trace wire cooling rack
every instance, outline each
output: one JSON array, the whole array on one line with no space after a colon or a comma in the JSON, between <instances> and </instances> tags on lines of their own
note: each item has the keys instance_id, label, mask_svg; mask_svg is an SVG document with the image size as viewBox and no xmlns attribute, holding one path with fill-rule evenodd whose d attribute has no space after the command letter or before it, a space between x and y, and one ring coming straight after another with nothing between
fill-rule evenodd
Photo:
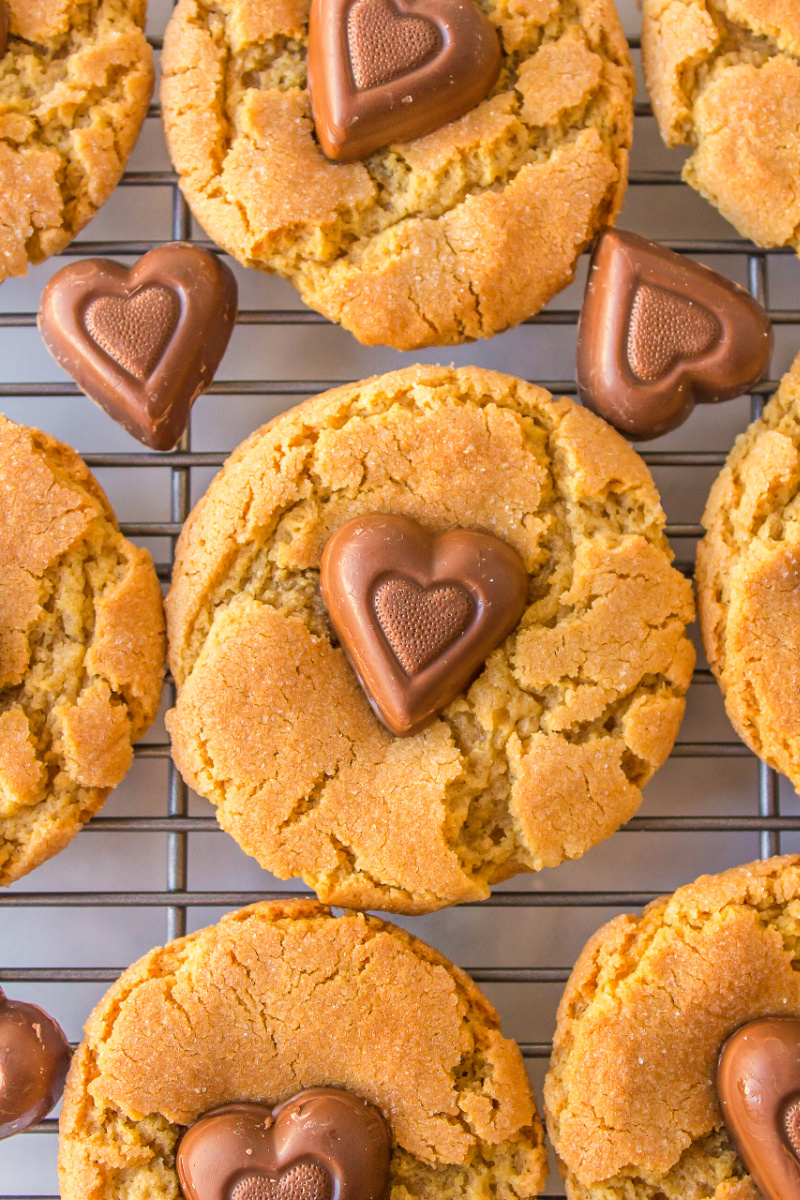
<instances>
[{"instance_id":1,"label":"wire cooling rack","mask_svg":"<svg viewBox=\"0 0 800 1200\"><path fill-rule=\"evenodd\" d=\"M539 1100L558 998L578 951L595 928L621 911L633 910L703 872L800 846L800 805L789 784L757 761L730 729L712 676L700 657L679 744L646 793L641 812L620 833L576 862L542 875L511 880L485 902L399 922L443 950L484 986L526 1057ZM5 283L0 300L0 408L13 419L39 425L80 449L109 492L127 535L152 549L162 581L168 581L175 540L191 507L234 445L250 430L298 400L334 385L415 360L472 363L510 370L559 394L574 395L574 341L585 263L576 284L522 328L476 346L412 355L366 349L301 304L287 284L239 270L242 310L228 357L209 394L198 402L180 447L168 456L146 452L91 406L45 356L35 330L37 300L45 280L63 263L55 259L23 281ZM259 899L308 894L263 872L219 831L209 806L189 792L171 762L161 722L135 750L134 768L104 809L62 855L0 895L0 981L11 995L42 1003L76 1040L92 1006L125 966L152 946L218 919L222 912ZM746 285L770 311L778 335L773 377L785 370L798 347L800 269L791 253L761 251L741 239L680 181L680 156L663 150L645 98L638 104L630 194L620 223L704 260ZM663 495L679 569L691 575L703 501L732 441L776 387L775 377L741 401L699 411L679 430L643 450ZM164 153L156 104L119 190L89 229L65 254L133 258L171 238L209 244L193 224ZM56 1117L27 1134L0 1144L0 1200L56 1200ZM172 0L151 0L151 40L157 52ZM638 15L631 0L619 3L638 63ZM548 1190L557 1195L561 1186L552 1174Z\"/></svg>"}]
</instances>

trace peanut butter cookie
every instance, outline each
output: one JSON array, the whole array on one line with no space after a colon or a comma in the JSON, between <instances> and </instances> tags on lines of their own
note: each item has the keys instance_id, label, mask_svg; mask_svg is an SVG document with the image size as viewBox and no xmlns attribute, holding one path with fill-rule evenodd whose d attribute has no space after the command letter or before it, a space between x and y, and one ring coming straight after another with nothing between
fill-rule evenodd
<instances>
[{"instance_id":1,"label":"peanut butter cookie","mask_svg":"<svg viewBox=\"0 0 800 1200\"><path fill-rule=\"evenodd\" d=\"M800 788L800 720L796 700L800 683L800 355L763 413L736 441L727 463L711 490L703 520L707 533L698 548L696 573L700 622L706 653L724 694L727 712L739 735L765 761L787 775Z\"/></svg>"},{"instance_id":2,"label":"peanut butter cookie","mask_svg":"<svg viewBox=\"0 0 800 1200\"><path fill-rule=\"evenodd\" d=\"M601 227L614 220L624 194L632 126L633 77L628 50L612 0L478 0L501 38L503 66L491 95L464 116L417 140L380 149L363 162L336 165L324 157L315 136L307 85L308 0L179 0L164 41L162 103L170 153L195 216L214 240L245 265L277 273L294 283L307 303L351 331L361 342L406 348L459 343L500 331L535 313L572 278L577 258Z\"/></svg>"},{"instance_id":3,"label":"peanut butter cookie","mask_svg":"<svg viewBox=\"0 0 800 1200\"><path fill-rule=\"evenodd\" d=\"M149 553L132 545L121 535L107 499L76 452L39 431L16 425L0 415L0 684L0 884L10 884L64 847L122 779L132 762L131 744L151 725L158 707L163 674L164 623L160 589Z\"/></svg>"},{"instance_id":4,"label":"peanut butter cookie","mask_svg":"<svg viewBox=\"0 0 800 1200\"><path fill-rule=\"evenodd\" d=\"M502 1036L496 1012L468 976L417 939L377 919L354 914L338 918L312 901L260 904L228 915L217 925L149 953L123 975L91 1015L68 1077L61 1120L60 1176L62 1200L118 1200L123 1196L180 1200L175 1161L176 1145L186 1126L211 1109L228 1103L255 1102L275 1105L305 1088L339 1087L378 1107L389 1125L391 1137L390 1200L494 1196L501 1200L526 1200L540 1192L547 1174L542 1131L518 1046Z\"/></svg>"},{"instance_id":5,"label":"peanut butter cookie","mask_svg":"<svg viewBox=\"0 0 800 1200\"><path fill-rule=\"evenodd\" d=\"M683 630L694 614L690 585L672 566L658 495L643 461L612 428L568 399L555 401L542 389L490 371L418 366L343 388L308 401L257 432L236 451L189 518L181 537L167 607L170 657L179 697L167 719L175 760L188 783L215 804L220 823L250 855L280 877L302 876L327 902L418 913L487 896L491 883L579 856L631 817L641 801L641 788L669 754L681 720L695 656ZM456 527L490 533L517 552L530 579L521 621L487 658L477 678L420 733L395 738L377 721L331 628L318 586L321 555L330 536L350 519L375 513L399 514L436 533Z\"/></svg>"},{"instance_id":6,"label":"peanut butter cookie","mask_svg":"<svg viewBox=\"0 0 800 1200\"><path fill-rule=\"evenodd\" d=\"M790 245L800 252L800 8L794 0L644 0L642 47L647 82L662 135L668 146L691 145L695 149L684 165L683 178L713 204L745 236L762 246Z\"/></svg>"},{"instance_id":7,"label":"peanut butter cookie","mask_svg":"<svg viewBox=\"0 0 800 1200\"><path fill-rule=\"evenodd\" d=\"M147 0L4 0L11 14L7 50L0 60L0 280L25 274L29 266L63 250L110 196L122 173L145 117L153 85L152 55L143 33Z\"/></svg>"},{"instance_id":8,"label":"peanut butter cookie","mask_svg":"<svg viewBox=\"0 0 800 1200\"><path fill-rule=\"evenodd\" d=\"M562 998L545 1096L548 1133L559 1156L569 1200L628 1198L639 1200L761 1200L761 1195L732 1145L723 1126L715 1085L717 1062L724 1041L740 1026L759 1016L800 1016L800 856L785 856L736 868L715 876L706 876L649 906L640 917L621 915L599 930L584 948Z\"/></svg>"}]
</instances>

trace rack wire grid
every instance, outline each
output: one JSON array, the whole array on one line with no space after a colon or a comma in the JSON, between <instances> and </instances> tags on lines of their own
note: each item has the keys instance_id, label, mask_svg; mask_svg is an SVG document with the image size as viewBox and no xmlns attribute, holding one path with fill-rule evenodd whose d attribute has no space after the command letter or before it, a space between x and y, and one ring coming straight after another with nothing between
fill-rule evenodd
<instances>
[{"instance_id":1,"label":"rack wire grid","mask_svg":"<svg viewBox=\"0 0 800 1200\"><path fill-rule=\"evenodd\" d=\"M351 336L305 308L285 282L237 268L241 306L239 322L216 383L195 405L190 427L175 453L147 453L93 406L46 356L34 325L41 289L63 257L3 285L0 302L0 407L10 418L44 428L80 450L109 493L127 535L151 549L165 584L180 525L228 453L249 431L307 395L412 361L469 363L500 368L540 383L556 394L574 394L575 330L586 270L585 257L575 283L540 314L515 330L473 346L411 354L360 347ZM559 995L582 944L600 924L706 872L799 847L800 801L787 782L759 763L731 730L716 686L701 654L688 700L687 716L672 756L648 787L641 811L624 829L576 862L502 885L488 901L400 922L466 968L496 1003L506 1032L520 1041L539 1102ZM305 895L305 889L270 877L219 831L209 805L189 792L171 763L162 718L135 751L134 767L104 808L63 853L0 895L0 982L13 996L38 1002L55 1015L75 1041L93 1005L124 967L153 946L218 919L225 911L268 896ZM643 449L663 496L678 565L690 575L705 496L737 433L756 415L798 349L800 265L789 251L763 252L744 240L679 179L683 153L664 150L640 79L631 183L620 225L663 241L744 283L770 310L778 342L770 379L751 397L698 410L682 428ZM129 261L171 237L208 244L183 203L163 143L158 106L154 103L120 189L65 256L106 254ZM57 1118L51 1117L29 1133L0 1143L0 1200L53 1200L57 1195ZM151 0L149 34L157 53L173 0ZM620 10L639 67L639 15L633 0L622 0ZM550 1172L549 1195L562 1191L556 1172Z\"/></svg>"}]
</instances>

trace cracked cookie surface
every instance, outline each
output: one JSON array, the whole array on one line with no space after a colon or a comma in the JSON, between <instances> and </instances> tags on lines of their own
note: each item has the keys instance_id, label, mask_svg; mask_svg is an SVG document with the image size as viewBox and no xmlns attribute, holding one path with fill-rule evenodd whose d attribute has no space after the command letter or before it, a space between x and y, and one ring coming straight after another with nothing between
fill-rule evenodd
<instances>
[{"instance_id":1,"label":"cracked cookie surface","mask_svg":"<svg viewBox=\"0 0 800 1200\"><path fill-rule=\"evenodd\" d=\"M15 424L0 415L0 672L0 886L9 884L63 848L102 804L111 789L122 780L132 761L132 744L151 724L158 710L164 666L164 617L160 589L149 553L132 545L120 534L114 514L96 481L75 451L39 431Z\"/></svg>"},{"instance_id":2,"label":"cracked cookie surface","mask_svg":"<svg viewBox=\"0 0 800 1200\"><path fill-rule=\"evenodd\" d=\"M573 971L559 1007L552 1061L544 1089L548 1133L560 1159L569 1200L761 1200L761 1195L725 1133L715 1087L716 1062L723 1042L738 1026L763 1015L800 1016L800 856L784 856L706 876L647 907L641 916L621 915L599 930L585 947Z\"/></svg>"},{"instance_id":3,"label":"cracked cookie surface","mask_svg":"<svg viewBox=\"0 0 800 1200\"><path fill-rule=\"evenodd\" d=\"M695 148L683 167L683 178L715 206L745 236L762 246L790 245L800 253L800 9L795 0L644 0L642 45L645 74L662 136L669 147L687 144Z\"/></svg>"},{"instance_id":4,"label":"cracked cookie surface","mask_svg":"<svg viewBox=\"0 0 800 1200\"><path fill-rule=\"evenodd\" d=\"M216 806L219 822L252 857L280 877L302 876L325 901L352 907L419 912L487 896L491 883L579 856L631 817L641 801L641 787L668 755L679 726L695 657L684 628L694 615L690 584L672 567L658 495L643 461L612 428L581 407L506 375L473 368L414 367L318 396L255 433L234 454L191 515L181 536L167 608L171 666L179 689L175 708L167 716L174 757L187 782ZM376 720L333 634L319 593L319 563L326 540L345 520L372 512L401 513L436 533L454 526L485 530L513 546L530 575L529 604L518 626L488 658L475 682L417 736L396 739Z\"/></svg>"},{"instance_id":5,"label":"cracked cookie surface","mask_svg":"<svg viewBox=\"0 0 800 1200\"><path fill-rule=\"evenodd\" d=\"M602 226L614 220L624 194L632 129L633 77L627 45L612 0L478 0L502 39L503 69L492 94L464 117L425 137L379 150L363 163L333 164L325 158L315 139L305 76L309 0L180 0L164 39L162 102L168 144L185 195L202 227L243 264L281 274L296 285L305 301L367 342L407 349L457 343L498 332L535 313L571 279L578 256Z\"/></svg>"},{"instance_id":6,"label":"cracked cookie surface","mask_svg":"<svg viewBox=\"0 0 800 1200\"><path fill-rule=\"evenodd\" d=\"M389 1200L424 1196L444 1200L487 1194L502 1200L526 1200L541 1191L547 1173L543 1134L518 1046L502 1036L496 1012L469 977L419 940L379 919L352 914L337 918L315 902L262 903L228 915L219 924L151 952L123 974L91 1016L67 1080L60 1129L60 1175L62 1200L180 1199L174 1152L183 1129L211 1108L230 1102L253 1101L272 1106L311 1086L339 1086L378 1106L389 1124L392 1144Z\"/></svg>"},{"instance_id":7,"label":"cracked cookie surface","mask_svg":"<svg viewBox=\"0 0 800 1200\"><path fill-rule=\"evenodd\" d=\"M25 274L29 266L63 250L109 198L121 175L145 117L153 86L152 54L143 33L147 0L7 0L11 17L8 49L0 64L0 280Z\"/></svg>"},{"instance_id":8,"label":"cracked cookie surface","mask_svg":"<svg viewBox=\"0 0 800 1200\"><path fill-rule=\"evenodd\" d=\"M786 775L800 788L800 721L796 701L800 680L800 355L761 415L737 440L711 491L702 522L708 532L698 548L696 574L701 630L708 659L722 689L728 714L739 735L762 759Z\"/></svg>"}]
</instances>

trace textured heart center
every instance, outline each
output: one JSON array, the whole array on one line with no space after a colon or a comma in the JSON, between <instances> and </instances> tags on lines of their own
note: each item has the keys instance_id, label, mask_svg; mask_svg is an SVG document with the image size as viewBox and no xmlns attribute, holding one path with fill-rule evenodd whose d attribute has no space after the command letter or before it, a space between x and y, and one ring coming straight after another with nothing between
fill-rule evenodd
<instances>
[{"instance_id":1,"label":"textured heart center","mask_svg":"<svg viewBox=\"0 0 800 1200\"><path fill-rule=\"evenodd\" d=\"M117 363L132 376L143 382L152 374L176 328L180 313L179 300L172 290L157 284L143 288L130 298L104 296L92 302L86 310L85 324L90 337Z\"/></svg>"},{"instance_id":2,"label":"textured heart center","mask_svg":"<svg viewBox=\"0 0 800 1200\"><path fill-rule=\"evenodd\" d=\"M318 1164L302 1163L285 1170L276 1180L263 1175L250 1175L240 1178L231 1193L230 1200L330 1200L332 1190L330 1177L327 1171Z\"/></svg>"},{"instance_id":3,"label":"textured heart center","mask_svg":"<svg viewBox=\"0 0 800 1200\"><path fill-rule=\"evenodd\" d=\"M378 622L394 653L407 673L415 675L445 650L465 628L470 616L472 605L468 592L455 585L444 585L425 588L409 580L392 579L383 583L375 592L374 605Z\"/></svg>"},{"instance_id":4,"label":"textured heart center","mask_svg":"<svg viewBox=\"0 0 800 1200\"><path fill-rule=\"evenodd\" d=\"M800 1098L793 1101L787 1108L784 1114L783 1120L785 1133L791 1147L794 1152L796 1157L800 1160Z\"/></svg>"},{"instance_id":5,"label":"textured heart center","mask_svg":"<svg viewBox=\"0 0 800 1200\"><path fill-rule=\"evenodd\" d=\"M679 359L697 356L712 346L719 336L719 328L716 318L704 308L660 288L643 285L638 288L634 297L628 335L628 361L633 372L641 381L650 382L660 379Z\"/></svg>"},{"instance_id":6,"label":"textured heart center","mask_svg":"<svg viewBox=\"0 0 800 1200\"><path fill-rule=\"evenodd\" d=\"M353 75L358 90L365 90L381 85L418 67L441 47L441 38L437 27L426 19L400 14L390 0L356 0L349 12L347 24L348 45Z\"/></svg>"}]
</instances>

